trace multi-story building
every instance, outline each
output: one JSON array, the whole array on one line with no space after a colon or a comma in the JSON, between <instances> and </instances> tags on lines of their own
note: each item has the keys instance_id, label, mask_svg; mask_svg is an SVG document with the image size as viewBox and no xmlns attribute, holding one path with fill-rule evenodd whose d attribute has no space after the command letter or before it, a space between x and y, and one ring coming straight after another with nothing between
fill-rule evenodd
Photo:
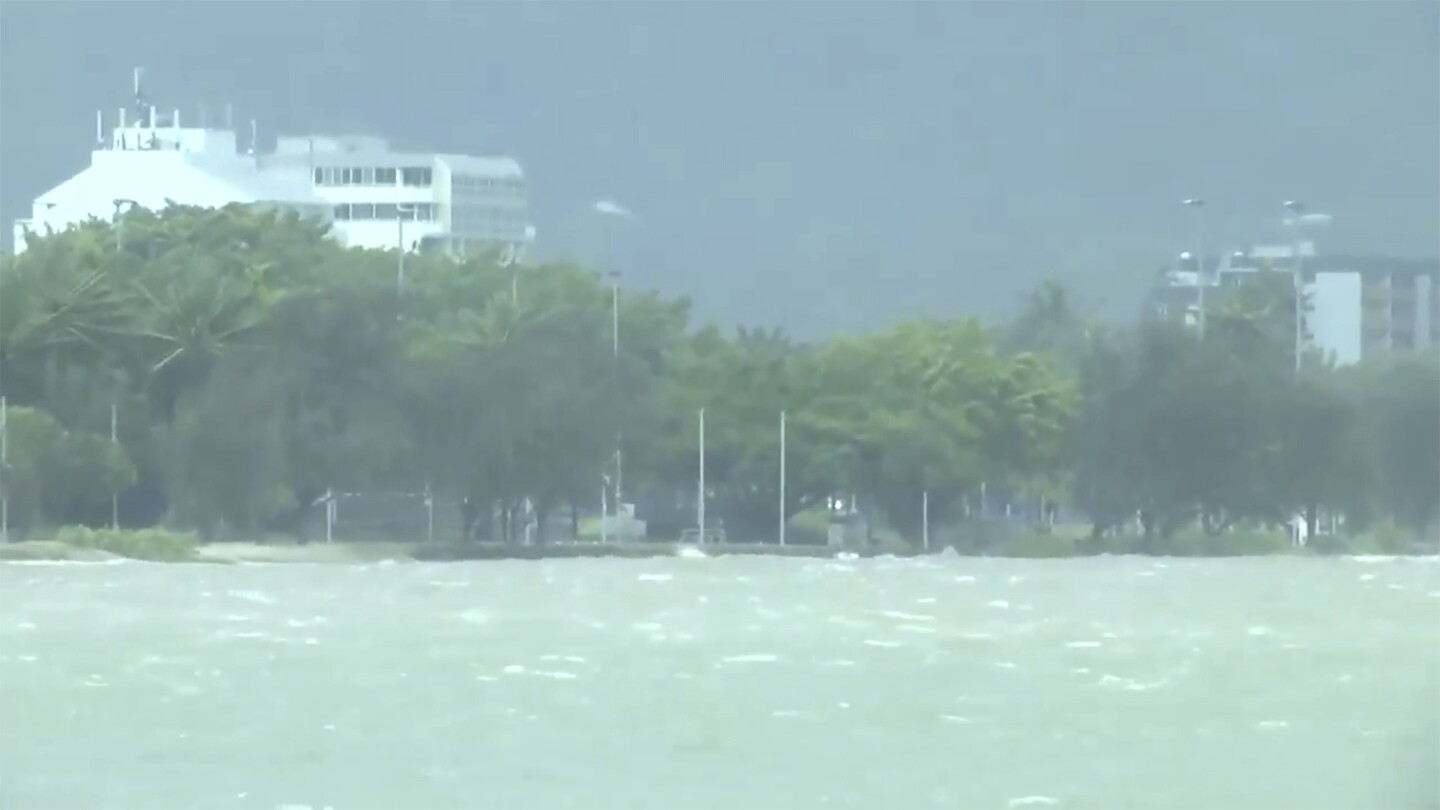
<instances>
[{"instance_id":1,"label":"multi-story building","mask_svg":"<svg viewBox=\"0 0 1440 810\"><path fill-rule=\"evenodd\" d=\"M1440 347L1440 259L1414 260L1360 257L1338 257L1332 261L1338 272L1358 277L1360 290L1358 314L1362 352L1365 357L1378 357L1390 352L1426 349Z\"/></svg>"},{"instance_id":2,"label":"multi-story building","mask_svg":"<svg viewBox=\"0 0 1440 810\"><path fill-rule=\"evenodd\" d=\"M1317 350L1339 365L1379 359L1391 353L1440 347L1440 259L1420 260L1319 255L1311 241L1290 245L1261 245L1206 261L1204 274L1198 272L1199 264L1190 254L1181 254L1174 266L1163 271L1159 282L1146 299L1148 316L1194 325L1198 320L1200 283L1204 282L1207 310L1221 306L1230 291L1282 273L1291 285L1298 269L1303 278L1302 342L1306 351Z\"/></svg>"},{"instance_id":3,"label":"multi-story building","mask_svg":"<svg viewBox=\"0 0 1440 810\"><path fill-rule=\"evenodd\" d=\"M135 106L122 109L107 139L102 115L96 114L96 145L88 168L36 198L30 217L14 223L15 252L26 248L26 234L61 230L92 218L111 220L132 206L158 210L172 204L218 208L232 203L282 207L327 221L336 237L349 246L463 252L501 248L508 259L521 261L533 243L535 231L530 222L527 184L521 167L513 158L394 152L383 139L363 136L281 136L273 153L257 154L252 120L249 146L242 150L232 128L182 127L179 110L162 116L155 107L141 103L137 80Z\"/></svg>"},{"instance_id":4,"label":"multi-story building","mask_svg":"<svg viewBox=\"0 0 1440 810\"><path fill-rule=\"evenodd\" d=\"M351 245L383 248L404 245L408 251L419 248L461 253L503 245L520 251L533 240L526 181L520 165L512 158L393 152L382 138L360 136L279 137L275 152L258 158L259 172L297 172L310 178L315 193L333 204L333 228Z\"/></svg>"}]
</instances>

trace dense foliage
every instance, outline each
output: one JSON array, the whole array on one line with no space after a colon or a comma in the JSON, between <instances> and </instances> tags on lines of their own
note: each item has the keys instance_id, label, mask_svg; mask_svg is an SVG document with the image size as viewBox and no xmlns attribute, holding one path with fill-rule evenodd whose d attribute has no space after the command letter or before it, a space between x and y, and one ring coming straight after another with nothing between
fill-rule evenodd
<instances>
[{"instance_id":1,"label":"dense foliage","mask_svg":"<svg viewBox=\"0 0 1440 810\"><path fill-rule=\"evenodd\" d=\"M1196 523L1217 536L1235 527L1277 525L1295 514L1344 516L1350 526L1388 519L1419 532L1435 521L1440 489L1440 367L1432 357L1377 368L1291 372L1287 342L1271 333L1264 308L1240 301L1215 317L1203 346L1188 331L1157 325L1118 335L1084 323L1057 284L1037 290L1011 325L996 331L972 320L911 322L877 333L800 346L778 332L694 328L685 301L619 291L619 354L612 351L612 289L605 278L569 265L507 267L493 258L407 257L402 286L394 252L343 249L314 224L284 215L237 208L220 211L177 208L159 213L133 211L117 226L97 222L41 239L0 266L0 385L8 401L9 465L5 475L12 527L109 524L112 493L118 493L120 523L135 527L164 523L202 534L294 531L327 491L426 491L461 505L468 536L513 539L522 504L545 516L598 501L603 473L613 495L616 446L623 448L624 489L693 504L698 410L705 409L708 512L755 539L773 540L777 520L780 411L787 412L787 511L793 516L843 498L912 539L919 531L921 492L927 493L932 523L954 523L971 514L982 486L1024 503L1070 505L1093 519L1096 536L1139 519L1146 537L1160 538ZM119 442L109 442L113 405Z\"/></svg>"}]
</instances>

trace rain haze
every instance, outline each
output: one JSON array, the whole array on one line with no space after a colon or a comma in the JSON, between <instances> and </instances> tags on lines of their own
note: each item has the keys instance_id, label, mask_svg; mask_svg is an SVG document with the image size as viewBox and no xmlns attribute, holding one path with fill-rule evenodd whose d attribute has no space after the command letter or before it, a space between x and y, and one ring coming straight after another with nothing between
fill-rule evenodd
<instances>
[{"instance_id":1,"label":"rain haze","mask_svg":"<svg viewBox=\"0 0 1440 810\"><path fill-rule=\"evenodd\" d=\"M0 0L0 658L0 810L832 810L1209 810L1440 810L1440 2L1419 2L280 2Z\"/></svg>"},{"instance_id":2,"label":"rain haze","mask_svg":"<svg viewBox=\"0 0 1440 810\"><path fill-rule=\"evenodd\" d=\"M47 3L11 1L0 16L0 203L7 223L24 213L30 200L84 165L95 110L125 103L132 66L144 66L151 95L187 112L234 103L238 119L258 118L262 142L278 133L351 132L382 135L411 148L515 155L528 171L543 252L595 255L597 238L579 211L595 197L613 197L644 216L644 223L609 237L603 250L643 284L694 297L702 315L725 322L778 326L809 335L873 327L914 315L1008 314L1020 292L1046 276L1068 280L1087 304L1111 315L1130 316L1147 273L1184 246L1189 227L1177 200L1206 196L1217 241L1259 242L1276 235L1280 200L1307 199L1335 216L1326 248L1432 257L1440 213L1440 6L1429 2L1111 3L284 3L189 2Z\"/></svg>"}]
</instances>

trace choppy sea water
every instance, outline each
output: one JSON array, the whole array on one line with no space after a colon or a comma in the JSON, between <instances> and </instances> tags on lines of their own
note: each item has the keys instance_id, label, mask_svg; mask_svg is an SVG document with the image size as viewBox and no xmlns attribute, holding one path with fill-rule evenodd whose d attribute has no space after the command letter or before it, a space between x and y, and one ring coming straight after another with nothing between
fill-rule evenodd
<instances>
[{"instance_id":1,"label":"choppy sea water","mask_svg":"<svg viewBox=\"0 0 1440 810\"><path fill-rule=\"evenodd\" d=\"M909 560L807 560L745 557L344 566L292 565L0 564L0 807L38 810L577 808L1298 808L1440 807L1440 566L1433 559L993 560L944 556Z\"/></svg>"}]
</instances>

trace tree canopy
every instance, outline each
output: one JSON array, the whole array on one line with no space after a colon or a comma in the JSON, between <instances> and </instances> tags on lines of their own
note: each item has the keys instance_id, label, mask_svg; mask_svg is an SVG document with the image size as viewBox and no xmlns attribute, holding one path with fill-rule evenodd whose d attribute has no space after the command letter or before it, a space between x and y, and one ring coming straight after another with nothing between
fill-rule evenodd
<instances>
[{"instance_id":1,"label":"tree canopy","mask_svg":"<svg viewBox=\"0 0 1440 810\"><path fill-rule=\"evenodd\" d=\"M934 521L961 521L983 487L1080 510L1103 532L1139 517L1148 537L1196 523L1215 533L1240 524L1278 524L1293 514L1341 514L1358 525L1388 519L1419 531L1435 522L1440 491L1440 369L1433 356L1375 368L1292 370L1284 330L1263 305L1216 314L1204 343L1182 328L1154 324L1132 331L1108 330L1078 315L1064 286L1050 282L1030 296L1017 319L996 329L972 319L919 320L807 346L780 332L693 325L688 302L630 290L618 291L619 351L612 344L612 287L602 275L568 264L510 266L500 257L409 256L402 288L395 253L343 248L314 223L295 216L237 207L129 212L115 225L98 221L31 241L25 252L0 263L0 389L9 404L10 455L5 477L14 527L108 523L114 493L124 525L174 524L205 534L298 531L305 514L330 490L426 492L458 504L466 536L518 540L515 515L580 511L619 485L622 458L625 493L693 506L699 409L705 409L707 510L752 539L773 542L780 501L778 419L788 419L786 517L846 499L908 538L918 535L922 492Z\"/></svg>"}]
</instances>

